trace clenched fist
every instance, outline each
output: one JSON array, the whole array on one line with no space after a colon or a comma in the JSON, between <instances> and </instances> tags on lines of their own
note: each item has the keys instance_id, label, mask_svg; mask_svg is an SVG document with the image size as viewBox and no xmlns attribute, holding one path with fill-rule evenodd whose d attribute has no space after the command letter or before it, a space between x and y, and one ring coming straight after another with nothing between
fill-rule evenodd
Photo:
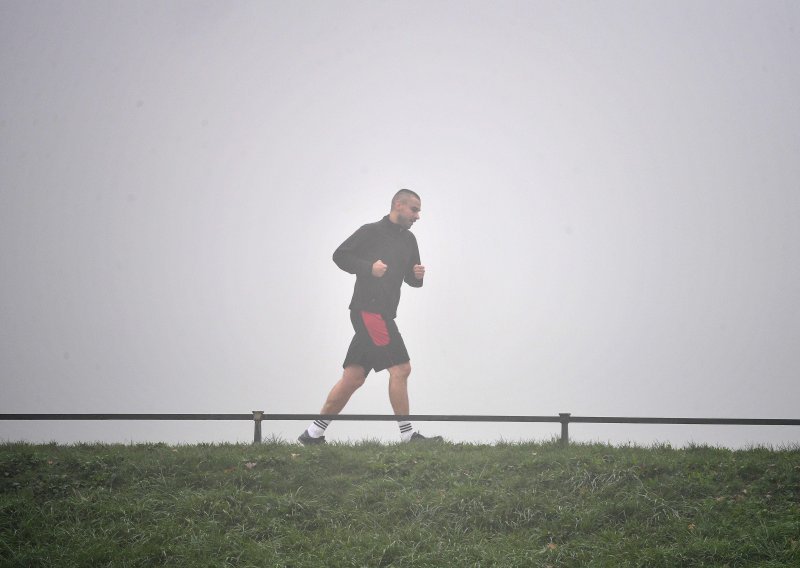
<instances>
[{"instance_id":1,"label":"clenched fist","mask_svg":"<svg viewBox=\"0 0 800 568\"><path fill-rule=\"evenodd\" d=\"M387 265L383 261L379 259L372 266L372 275L378 278L383 277L387 270Z\"/></svg>"},{"instance_id":2,"label":"clenched fist","mask_svg":"<svg viewBox=\"0 0 800 568\"><path fill-rule=\"evenodd\" d=\"M422 280L424 276L425 272L425 268L424 265L416 264L418 265L414 265L413 269L414 275L418 280Z\"/></svg>"}]
</instances>

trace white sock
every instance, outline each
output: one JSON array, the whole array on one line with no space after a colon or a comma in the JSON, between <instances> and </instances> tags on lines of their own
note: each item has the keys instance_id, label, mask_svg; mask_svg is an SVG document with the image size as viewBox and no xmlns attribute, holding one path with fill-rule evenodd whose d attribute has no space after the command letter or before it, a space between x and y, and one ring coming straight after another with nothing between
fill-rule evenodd
<instances>
[{"instance_id":1,"label":"white sock","mask_svg":"<svg viewBox=\"0 0 800 568\"><path fill-rule=\"evenodd\" d=\"M329 425L331 421L321 420L315 420L307 429L310 436L314 438L318 438L322 436Z\"/></svg>"},{"instance_id":2,"label":"white sock","mask_svg":"<svg viewBox=\"0 0 800 568\"><path fill-rule=\"evenodd\" d=\"M402 442L409 442L413 434L413 428L411 422L407 421L398 421L398 425L400 430L401 438Z\"/></svg>"}]
</instances>

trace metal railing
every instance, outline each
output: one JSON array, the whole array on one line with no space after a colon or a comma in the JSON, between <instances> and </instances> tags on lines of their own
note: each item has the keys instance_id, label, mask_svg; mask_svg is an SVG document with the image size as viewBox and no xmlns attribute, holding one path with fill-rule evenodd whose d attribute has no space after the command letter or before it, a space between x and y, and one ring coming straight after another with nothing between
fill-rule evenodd
<instances>
[{"instance_id":1,"label":"metal railing","mask_svg":"<svg viewBox=\"0 0 800 568\"><path fill-rule=\"evenodd\" d=\"M404 416L380 414L346 414L334 415L312 414L268 414L263 411L253 411L249 414L157 414L111 413L66 414L48 413L0 414L0 420L10 421L43 420L55 421L68 420L148 420L189 421L220 420L227 421L246 420L254 422L254 434L253 443L262 443L262 421L312 421L317 419L343 421L396 421L401 420L451 422L473 422L560 423L561 427L560 441L564 444L569 444L569 423L620 424L700 425L795 426L800 426L800 419L698 418L607 417L573 416L569 413L561 413L557 416L544 416L464 415L410 415Z\"/></svg>"}]
</instances>

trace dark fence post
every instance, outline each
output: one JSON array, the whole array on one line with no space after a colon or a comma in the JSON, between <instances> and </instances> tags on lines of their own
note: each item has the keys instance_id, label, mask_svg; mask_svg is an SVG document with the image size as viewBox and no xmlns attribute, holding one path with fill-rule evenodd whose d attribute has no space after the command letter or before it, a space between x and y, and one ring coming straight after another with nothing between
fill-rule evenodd
<instances>
[{"instance_id":1,"label":"dark fence post","mask_svg":"<svg viewBox=\"0 0 800 568\"><path fill-rule=\"evenodd\" d=\"M568 426L571 415L571 413L559 413L561 425L561 437L560 441L563 445L567 445L569 442L569 437Z\"/></svg>"},{"instance_id":2,"label":"dark fence post","mask_svg":"<svg viewBox=\"0 0 800 568\"><path fill-rule=\"evenodd\" d=\"M264 411L252 411L253 415L254 425L254 439L253 443L256 444L261 443L262 439L261 423L263 418Z\"/></svg>"}]
</instances>

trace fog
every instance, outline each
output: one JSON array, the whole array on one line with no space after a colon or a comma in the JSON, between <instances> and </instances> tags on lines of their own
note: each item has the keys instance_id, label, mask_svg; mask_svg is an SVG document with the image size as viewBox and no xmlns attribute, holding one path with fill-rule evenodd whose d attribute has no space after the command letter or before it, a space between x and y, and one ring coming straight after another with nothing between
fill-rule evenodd
<instances>
[{"instance_id":1,"label":"fog","mask_svg":"<svg viewBox=\"0 0 800 568\"><path fill-rule=\"evenodd\" d=\"M423 289L404 288L397 320L412 358L411 413L464 414L798 418L800 346L800 5L790 2L225 2L11 2L0 5L0 412L316 413L336 379L352 333L347 310L354 280L331 262L332 251L360 225L382 218L396 189L408 187L422 196L422 219L413 227L427 271ZM250 441L253 424L242 422L0 422L1 440L195 443ZM572 425L573 440L624 443L789 444L800 438L798 427ZM552 438L557 424L415 423L420 432L467 442ZM386 372L372 375L346 408L347 413L390 413ZM328 440L398 440L396 424L339 422L328 428ZM294 441L305 422L264 424L265 435Z\"/></svg>"}]
</instances>

